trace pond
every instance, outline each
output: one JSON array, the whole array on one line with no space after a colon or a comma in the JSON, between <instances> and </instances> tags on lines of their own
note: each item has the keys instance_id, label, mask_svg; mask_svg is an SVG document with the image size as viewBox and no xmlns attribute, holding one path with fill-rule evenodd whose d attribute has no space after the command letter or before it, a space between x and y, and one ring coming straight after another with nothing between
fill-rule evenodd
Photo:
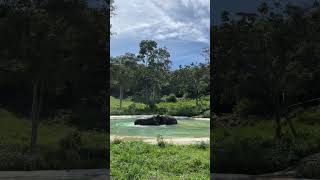
<instances>
[{"instance_id":1,"label":"pond","mask_svg":"<svg viewBox=\"0 0 320 180\"><path fill-rule=\"evenodd\" d=\"M119 116L119 117L110 117L111 123L111 135L118 136L134 136L155 137L159 135L166 137L188 137L192 138L209 137L210 129L210 121L207 119L196 119L184 117L176 117L179 124L175 125L148 126L134 125L134 121L138 118L138 116L134 117L135 116L129 117L124 117Z\"/></svg>"}]
</instances>

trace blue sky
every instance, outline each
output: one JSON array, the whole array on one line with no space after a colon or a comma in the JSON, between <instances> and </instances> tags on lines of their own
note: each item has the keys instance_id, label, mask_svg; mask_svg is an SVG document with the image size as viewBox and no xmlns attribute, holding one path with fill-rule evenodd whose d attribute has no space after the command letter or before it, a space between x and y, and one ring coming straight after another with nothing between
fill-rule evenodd
<instances>
[{"instance_id":1,"label":"blue sky","mask_svg":"<svg viewBox=\"0 0 320 180\"><path fill-rule=\"evenodd\" d=\"M201 49L209 47L210 35L209 31L210 23L210 0L141 0L115 0L116 10L116 16L111 18L112 30L115 34L111 39L111 55L116 56L121 55L127 52L137 53L138 51L140 41L146 39L151 39L157 41L159 47L167 47L171 55L172 67L174 69L181 65L189 64L192 62L203 62L204 60L201 54Z\"/></svg>"}]
</instances>

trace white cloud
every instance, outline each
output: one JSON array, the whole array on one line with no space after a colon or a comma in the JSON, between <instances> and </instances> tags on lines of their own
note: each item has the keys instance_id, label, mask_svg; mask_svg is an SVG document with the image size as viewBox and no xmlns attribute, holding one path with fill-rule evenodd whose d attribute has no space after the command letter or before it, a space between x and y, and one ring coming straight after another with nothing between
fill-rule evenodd
<instances>
[{"instance_id":1,"label":"white cloud","mask_svg":"<svg viewBox=\"0 0 320 180\"><path fill-rule=\"evenodd\" d=\"M115 0L116 8L116 16L112 17L111 21L112 25L112 30L117 34L112 38L116 39L118 38L143 39L168 40L172 39L177 40L182 40L198 42L209 44L209 38L210 8L209 6L210 0Z\"/></svg>"}]
</instances>

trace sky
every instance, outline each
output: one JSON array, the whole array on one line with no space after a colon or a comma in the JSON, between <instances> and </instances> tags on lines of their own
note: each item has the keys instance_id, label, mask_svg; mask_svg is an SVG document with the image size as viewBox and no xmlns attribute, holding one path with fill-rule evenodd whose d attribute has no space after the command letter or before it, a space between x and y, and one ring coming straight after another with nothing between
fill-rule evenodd
<instances>
[{"instance_id":1,"label":"sky","mask_svg":"<svg viewBox=\"0 0 320 180\"><path fill-rule=\"evenodd\" d=\"M111 56L117 56L125 54L127 52L135 53L137 54L139 50L139 42L146 39L150 40L154 40L158 43L158 47L166 47L171 54L172 68L175 69L179 67L179 65L186 65L195 62L203 62L204 58L200 55L203 48L209 48L210 40L210 33L209 29L210 25L210 0L124 0L115 0L116 11L116 15L111 18L112 29L110 30L116 34L111 37Z\"/></svg>"}]
</instances>

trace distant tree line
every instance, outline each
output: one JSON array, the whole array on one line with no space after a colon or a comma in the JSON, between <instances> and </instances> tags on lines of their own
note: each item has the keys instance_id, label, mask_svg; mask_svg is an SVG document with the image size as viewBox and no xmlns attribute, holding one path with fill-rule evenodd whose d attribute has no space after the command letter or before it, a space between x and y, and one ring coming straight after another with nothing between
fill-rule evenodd
<instances>
[{"instance_id":1,"label":"distant tree line","mask_svg":"<svg viewBox=\"0 0 320 180\"><path fill-rule=\"evenodd\" d=\"M212 64L211 68L212 78L213 110L216 113L225 113L236 112L241 115L245 116L250 115L256 115L274 117L276 124L275 133L276 137L280 137L282 133L282 129L280 121L281 118L286 118L293 134L295 134L295 130L293 125L287 115L290 110L290 105L320 97L320 7L317 1L310 7L303 7L291 4L284 4L279 1L271 1L268 3L262 3L258 8L257 13L238 13L234 15L226 11L223 12L221 17L222 23L212 27ZM313 101L311 105L318 102Z\"/></svg>"},{"instance_id":2,"label":"distant tree line","mask_svg":"<svg viewBox=\"0 0 320 180\"><path fill-rule=\"evenodd\" d=\"M120 108L124 98L130 97L135 101L139 101L147 104L150 109L154 108L156 103L160 101L162 96L173 94L174 96L182 98L183 96L191 98L199 99L201 96L210 95L210 87L209 89L210 76L209 49L203 49L203 54L206 61L202 63L193 63L189 65L181 66L178 69L172 70L170 66L171 65L170 54L167 49L158 47L157 42L150 40L144 40L140 42L140 49L138 54L129 53L119 56L111 58L111 85L110 83L111 91L111 95L120 98Z\"/></svg>"}]
</instances>

